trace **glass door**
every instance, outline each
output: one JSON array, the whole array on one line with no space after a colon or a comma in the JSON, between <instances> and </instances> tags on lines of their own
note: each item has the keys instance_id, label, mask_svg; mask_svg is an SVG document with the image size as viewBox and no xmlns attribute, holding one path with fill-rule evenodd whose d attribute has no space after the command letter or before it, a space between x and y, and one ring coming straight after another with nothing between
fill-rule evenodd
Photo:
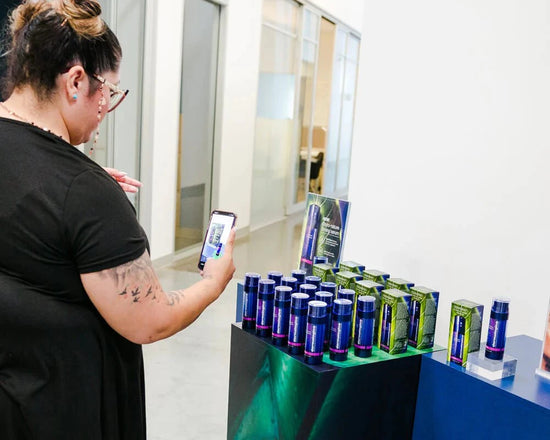
<instances>
[{"instance_id":1,"label":"glass door","mask_svg":"<svg viewBox=\"0 0 550 440\"><path fill-rule=\"evenodd\" d=\"M319 43L319 52L317 68L317 78L315 92L315 103L310 148L309 167L310 171L309 180L309 191L320 194L324 193L324 189L323 184L329 116L332 102L331 101L332 79L336 25L322 16L321 21Z\"/></svg>"},{"instance_id":2,"label":"glass door","mask_svg":"<svg viewBox=\"0 0 550 440\"><path fill-rule=\"evenodd\" d=\"M293 171L291 203L287 212L293 212L304 207L306 197L308 192L324 194L323 179L329 119L332 102L332 79L336 25L327 19L305 8L303 19L303 26L300 79L300 88L298 116L299 126L299 140L295 150Z\"/></svg>"},{"instance_id":3,"label":"glass door","mask_svg":"<svg viewBox=\"0 0 550 440\"><path fill-rule=\"evenodd\" d=\"M220 13L220 5L204 0L186 0L184 7L183 46L180 116L180 135L178 155L178 170L176 212L176 230L175 247L176 251L201 243L211 209L212 175L214 144L216 91L218 64Z\"/></svg>"},{"instance_id":4,"label":"glass door","mask_svg":"<svg viewBox=\"0 0 550 440\"><path fill-rule=\"evenodd\" d=\"M345 197L347 194L352 141L356 83L360 40L350 33L342 29L338 29L336 37L333 76L332 78L331 105L328 135L328 141L326 149L323 187L324 194L337 197Z\"/></svg>"},{"instance_id":5,"label":"glass door","mask_svg":"<svg viewBox=\"0 0 550 440\"><path fill-rule=\"evenodd\" d=\"M145 0L101 0L102 16L119 39L123 52L123 57L120 68L121 87L130 91L125 100L117 110L107 115L100 127L98 140L91 157L102 166L114 167L137 179L140 179L140 170L142 99L143 56L144 46ZM139 192L135 194L126 193L128 197L137 209L139 208ZM80 147L87 155L93 143L93 139Z\"/></svg>"},{"instance_id":6,"label":"glass door","mask_svg":"<svg viewBox=\"0 0 550 440\"><path fill-rule=\"evenodd\" d=\"M296 104L297 73L299 13L300 5L294 1L284 0L265 0L263 4L263 15L257 104L253 161L251 213L251 228L255 229L283 218L287 204L288 184L290 153L295 142Z\"/></svg>"}]
</instances>

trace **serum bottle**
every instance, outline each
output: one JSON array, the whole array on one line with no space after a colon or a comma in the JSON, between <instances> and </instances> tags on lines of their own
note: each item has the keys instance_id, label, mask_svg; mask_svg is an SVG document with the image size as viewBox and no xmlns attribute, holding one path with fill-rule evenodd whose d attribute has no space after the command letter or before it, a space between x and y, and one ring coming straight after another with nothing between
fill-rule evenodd
<instances>
[{"instance_id":1,"label":"serum bottle","mask_svg":"<svg viewBox=\"0 0 550 440\"><path fill-rule=\"evenodd\" d=\"M290 354L302 354L304 351L307 316L309 297L307 294L301 293L293 293L291 296L291 304L288 341L288 349Z\"/></svg>"},{"instance_id":2,"label":"serum bottle","mask_svg":"<svg viewBox=\"0 0 550 440\"><path fill-rule=\"evenodd\" d=\"M309 302L308 309L306 335L304 354L305 361L307 364L316 365L322 362L326 320L326 314L327 304L322 301L313 300Z\"/></svg>"},{"instance_id":3,"label":"serum bottle","mask_svg":"<svg viewBox=\"0 0 550 440\"><path fill-rule=\"evenodd\" d=\"M382 309L380 327L381 327L380 338L380 348L384 348L388 351L390 347L391 333L392 311L392 307L388 304L384 304Z\"/></svg>"},{"instance_id":4,"label":"serum bottle","mask_svg":"<svg viewBox=\"0 0 550 440\"><path fill-rule=\"evenodd\" d=\"M315 293L315 300L324 302L327 304L326 311L326 319L325 334L323 348L324 351L327 351L329 347L332 319L332 308L334 296L333 293L325 291L319 291Z\"/></svg>"},{"instance_id":5,"label":"serum bottle","mask_svg":"<svg viewBox=\"0 0 550 440\"><path fill-rule=\"evenodd\" d=\"M357 305L355 326L354 347L354 353L356 356L365 358L372 355L372 350L374 334L375 312L375 298L370 296L359 296L357 299Z\"/></svg>"},{"instance_id":6,"label":"serum bottle","mask_svg":"<svg viewBox=\"0 0 550 440\"><path fill-rule=\"evenodd\" d=\"M510 300L506 298L497 298L493 300L490 317L487 341L485 352L485 357L494 360L503 360L506 338L506 329L509 312L509 306Z\"/></svg>"},{"instance_id":7,"label":"serum bottle","mask_svg":"<svg viewBox=\"0 0 550 440\"><path fill-rule=\"evenodd\" d=\"M352 302L346 299L335 299L333 305L333 312L332 319L331 336L329 348L329 355L331 360L338 361L343 361L347 360L348 354L348 343L350 338L351 330Z\"/></svg>"},{"instance_id":8,"label":"serum bottle","mask_svg":"<svg viewBox=\"0 0 550 440\"><path fill-rule=\"evenodd\" d=\"M453 332L451 348L451 353L450 360L462 366L463 361L463 357L465 330L465 318L461 316L456 315L454 319L453 328Z\"/></svg>"},{"instance_id":9,"label":"serum bottle","mask_svg":"<svg viewBox=\"0 0 550 440\"><path fill-rule=\"evenodd\" d=\"M259 284L256 318L256 334L261 337L271 337L273 320L273 308L275 285L275 281L270 279L260 279Z\"/></svg>"},{"instance_id":10,"label":"serum bottle","mask_svg":"<svg viewBox=\"0 0 550 440\"><path fill-rule=\"evenodd\" d=\"M255 330L256 326L256 313L257 305L258 285L261 277L260 274L251 272L245 274L244 282L243 303L243 315L242 328L246 330Z\"/></svg>"},{"instance_id":11,"label":"serum bottle","mask_svg":"<svg viewBox=\"0 0 550 440\"><path fill-rule=\"evenodd\" d=\"M273 316L272 342L278 346L282 346L287 345L289 328L290 307L290 303L292 291L292 288L287 286L277 286L275 288Z\"/></svg>"}]
</instances>

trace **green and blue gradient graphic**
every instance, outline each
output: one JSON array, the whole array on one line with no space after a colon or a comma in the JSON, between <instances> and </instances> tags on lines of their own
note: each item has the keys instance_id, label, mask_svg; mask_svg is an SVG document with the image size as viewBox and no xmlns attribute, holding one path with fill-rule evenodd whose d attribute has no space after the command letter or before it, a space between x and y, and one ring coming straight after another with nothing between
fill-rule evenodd
<instances>
[{"instance_id":1,"label":"green and blue gradient graphic","mask_svg":"<svg viewBox=\"0 0 550 440\"><path fill-rule=\"evenodd\" d=\"M233 325L232 330L230 379L227 438L238 440L373 438L411 438L420 364L420 354L434 350L409 349L406 353L393 356L374 347L371 358L359 358L350 353L346 362L333 362L325 352L322 364L313 366L305 364L302 356L291 356L283 348L272 345L269 339L262 339Z\"/></svg>"}]
</instances>

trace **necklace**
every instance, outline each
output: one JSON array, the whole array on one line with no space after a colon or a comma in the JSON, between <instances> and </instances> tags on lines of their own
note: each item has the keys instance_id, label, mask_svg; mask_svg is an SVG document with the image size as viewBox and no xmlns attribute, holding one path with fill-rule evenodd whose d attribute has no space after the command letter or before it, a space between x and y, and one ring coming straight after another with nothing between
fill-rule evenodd
<instances>
[{"instance_id":1,"label":"necklace","mask_svg":"<svg viewBox=\"0 0 550 440\"><path fill-rule=\"evenodd\" d=\"M40 129L57 137L60 139L64 140L63 137L44 127L39 126L33 122L19 115L7 107L4 102L0 102L0 105L3 109L7 111L10 116L13 116L22 121L28 124Z\"/></svg>"}]
</instances>

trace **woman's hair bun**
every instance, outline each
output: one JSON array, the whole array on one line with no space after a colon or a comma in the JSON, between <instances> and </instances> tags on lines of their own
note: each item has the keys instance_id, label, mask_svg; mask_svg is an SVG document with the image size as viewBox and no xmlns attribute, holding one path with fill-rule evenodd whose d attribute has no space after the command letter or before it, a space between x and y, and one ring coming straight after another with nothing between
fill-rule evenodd
<instances>
[{"instance_id":1,"label":"woman's hair bun","mask_svg":"<svg viewBox=\"0 0 550 440\"><path fill-rule=\"evenodd\" d=\"M13 11L11 18L11 31L13 35L19 30L29 23L38 15L48 11L59 14L63 20L63 24L68 23L78 36L87 39L99 37L105 32L105 24L101 17L101 7L98 1L94 0L26 0Z\"/></svg>"},{"instance_id":2,"label":"woman's hair bun","mask_svg":"<svg viewBox=\"0 0 550 440\"><path fill-rule=\"evenodd\" d=\"M99 2L95 0L57 0L57 8L59 12L67 21L76 34L83 38L95 38L101 36L105 31L105 23L100 17L102 11Z\"/></svg>"}]
</instances>

